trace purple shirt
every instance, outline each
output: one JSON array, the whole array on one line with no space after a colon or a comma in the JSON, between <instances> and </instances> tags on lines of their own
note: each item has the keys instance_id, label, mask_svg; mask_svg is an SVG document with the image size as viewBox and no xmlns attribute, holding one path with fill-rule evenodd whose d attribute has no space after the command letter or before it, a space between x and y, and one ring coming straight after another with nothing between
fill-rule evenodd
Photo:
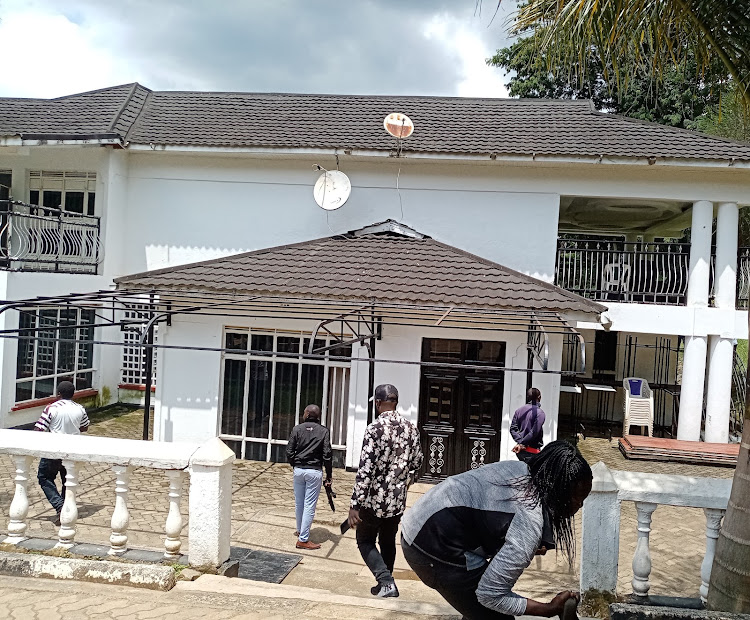
<instances>
[{"instance_id":1,"label":"purple shirt","mask_svg":"<svg viewBox=\"0 0 750 620\"><path fill-rule=\"evenodd\" d=\"M535 448L541 448L543 444L543 426L546 416L543 410L538 405L526 404L515 411L510 428L510 433L517 444Z\"/></svg>"}]
</instances>

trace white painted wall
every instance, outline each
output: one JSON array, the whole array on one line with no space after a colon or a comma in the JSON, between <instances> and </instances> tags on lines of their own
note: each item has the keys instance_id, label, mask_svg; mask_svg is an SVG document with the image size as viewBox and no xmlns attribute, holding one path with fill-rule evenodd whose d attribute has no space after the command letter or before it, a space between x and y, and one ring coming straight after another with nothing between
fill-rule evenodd
<instances>
[{"instance_id":1,"label":"white painted wall","mask_svg":"<svg viewBox=\"0 0 750 620\"><path fill-rule=\"evenodd\" d=\"M155 399L154 439L161 441L203 442L217 436L221 363L221 353L213 351L158 349L157 368L158 378ZM185 317L174 318L171 328L160 324L159 340L164 345L185 345L197 347L220 348L222 344L222 322L212 317Z\"/></svg>"},{"instance_id":2,"label":"white painted wall","mask_svg":"<svg viewBox=\"0 0 750 620\"><path fill-rule=\"evenodd\" d=\"M399 220L441 241L548 280L553 277L559 196L555 191L507 191L489 170L469 170L441 167L449 182L440 188L433 187L437 178L429 166L404 166L400 171L395 163L353 164L346 167L353 186L351 197L344 207L329 214L315 206L311 189L319 173L312 170L309 161L246 161L230 158L180 157L161 154L130 154L127 237L139 240L125 258L125 272L136 272L228 254L325 237L391 218ZM530 221L534 222L533 234L527 229ZM400 192L395 189L398 175Z\"/></svg>"}]
</instances>

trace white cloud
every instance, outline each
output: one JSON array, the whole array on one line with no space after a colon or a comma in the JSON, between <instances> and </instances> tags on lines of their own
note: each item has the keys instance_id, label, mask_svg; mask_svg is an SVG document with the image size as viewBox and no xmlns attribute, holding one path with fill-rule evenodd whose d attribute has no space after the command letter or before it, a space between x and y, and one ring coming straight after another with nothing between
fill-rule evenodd
<instances>
[{"instance_id":1,"label":"white cloud","mask_svg":"<svg viewBox=\"0 0 750 620\"><path fill-rule=\"evenodd\" d=\"M493 55L494 51L477 31L485 26L476 18L469 20L457 20L453 15L441 14L433 17L425 27L423 33L426 38L435 40L455 57L460 69L460 80L456 85L456 95L464 97L508 97L508 91L504 84L506 76L499 69L487 66L485 59Z\"/></svg>"},{"instance_id":2,"label":"white cloud","mask_svg":"<svg viewBox=\"0 0 750 620\"><path fill-rule=\"evenodd\" d=\"M4 58L0 95L22 97L55 97L130 81L130 71L125 61L114 57L95 43L90 29L75 23L61 13L45 11L27 3L4 2L0 14L0 57Z\"/></svg>"},{"instance_id":3,"label":"white cloud","mask_svg":"<svg viewBox=\"0 0 750 620\"><path fill-rule=\"evenodd\" d=\"M475 14L476 0L433 0L429 3L404 3L400 0L369 0L361 2L278 0L223 0L211 6L200 0L0 0L0 56L6 60L0 83L0 96L55 97L135 81L155 90L216 90L416 95L506 96L501 72L483 63L505 39L504 29ZM399 21L389 21L394 10L398 11Z\"/></svg>"}]
</instances>

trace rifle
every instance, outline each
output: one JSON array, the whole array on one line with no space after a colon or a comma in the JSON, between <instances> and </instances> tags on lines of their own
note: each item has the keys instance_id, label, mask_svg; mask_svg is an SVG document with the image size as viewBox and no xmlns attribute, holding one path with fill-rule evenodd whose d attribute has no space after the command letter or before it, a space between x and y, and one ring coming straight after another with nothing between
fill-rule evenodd
<instances>
[{"instance_id":1,"label":"rifle","mask_svg":"<svg viewBox=\"0 0 750 620\"><path fill-rule=\"evenodd\" d=\"M325 489L330 507L333 512L335 512L335 506L333 500L337 496L332 488L332 484L324 484Z\"/></svg>"}]
</instances>

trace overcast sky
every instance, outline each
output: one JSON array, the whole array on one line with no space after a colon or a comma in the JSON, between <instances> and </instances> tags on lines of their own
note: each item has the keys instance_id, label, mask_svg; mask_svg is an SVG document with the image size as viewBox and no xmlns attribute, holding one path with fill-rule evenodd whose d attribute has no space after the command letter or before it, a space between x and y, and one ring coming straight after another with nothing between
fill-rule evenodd
<instances>
[{"instance_id":1,"label":"overcast sky","mask_svg":"<svg viewBox=\"0 0 750 620\"><path fill-rule=\"evenodd\" d=\"M505 0L493 21L496 0L484 0L480 15L473 0L0 0L0 57L4 59L0 80L0 96L53 97L135 81L155 90L206 90L323 93L455 95L460 96L507 96L502 71L486 66L484 60L507 42L506 21L515 1Z\"/></svg>"}]
</instances>

